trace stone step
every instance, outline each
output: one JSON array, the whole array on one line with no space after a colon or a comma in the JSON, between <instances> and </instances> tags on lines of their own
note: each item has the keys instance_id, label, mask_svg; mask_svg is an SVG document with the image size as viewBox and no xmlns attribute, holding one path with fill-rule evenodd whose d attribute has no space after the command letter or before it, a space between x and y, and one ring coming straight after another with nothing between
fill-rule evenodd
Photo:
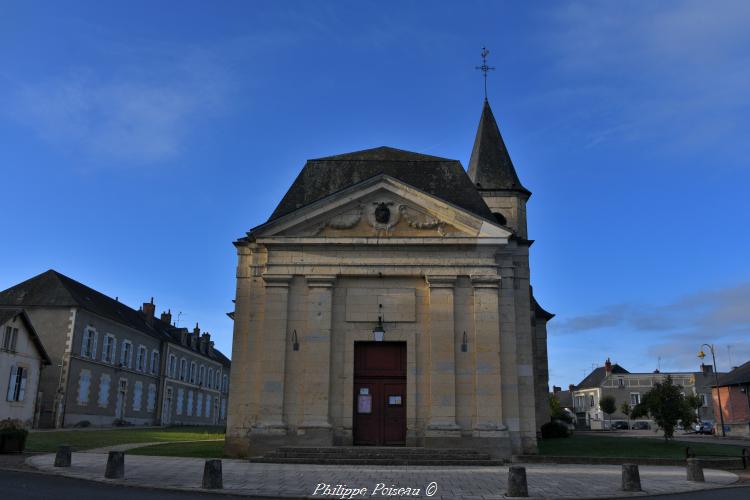
<instances>
[{"instance_id":1,"label":"stone step","mask_svg":"<svg viewBox=\"0 0 750 500\"><path fill-rule=\"evenodd\" d=\"M320 453L299 453L269 452L262 457L267 458L286 458L309 459L391 459L414 460L434 459L435 460L488 460L492 458L489 454L484 453L470 454L442 455L418 455L400 454L378 453L352 453L342 454Z\"/></svg>"},{"instance_id":2,"label":"stone step","mask_svg":"<svg viewBox=\"0 0 750 500\"><path fill-rule=\"evenodd\" d=\"M433 466L499 466L505 463L502 459L447 459L411 458L299 458L280 457L276 458L257 457L250 459L251 462L260 463L312 464L321 465L374 465L397 466L414 466L418 465Z\"/></svg>"},{"instance_id":3,"label":"stone step","mask_svg":"<svg viewBox=\"0 0 750 500\"><path fill-rule=\"evenodd\" d=\"M486 454L478 450L463 448L431 448L409 447L362 447L281 447L275 450L275 452L284 453L324 453L334 455L367 454L387 454L398 455L427 456L457 456Z\"/></svg>"}]
</instances>

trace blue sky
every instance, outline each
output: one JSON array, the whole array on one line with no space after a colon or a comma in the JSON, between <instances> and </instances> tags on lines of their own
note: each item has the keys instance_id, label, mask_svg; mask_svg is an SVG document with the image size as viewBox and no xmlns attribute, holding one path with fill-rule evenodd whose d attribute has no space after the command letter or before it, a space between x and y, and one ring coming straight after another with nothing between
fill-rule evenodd
<instances>
[{"instance_id":1,"label":"blue sky","mask_svg":"<svg viewBox=\"0 0 750 500\"><path fill-rule=\"evenodd\" d=\"M0 254L0 290L51 267L135 307L154 295L158 310L169 308L189 327L197 321L230 353L232 322L223 314L233 308L235 257L232 241L266 220L307 159L384 145L458 159L467 164L482 104L482 76L475 70L483 44L490 48L489 98L522 182L534 193L529 204L533 284L540 303L557 316L550 325L551 384L567 386L608 356L632 371L695 369L699 344L716 342L720 368L750 360L750 279L749 252L750 2L622 2L119 2L86 2L0 2L0 169L6 190Z\"/></svg>"}]
</instances>

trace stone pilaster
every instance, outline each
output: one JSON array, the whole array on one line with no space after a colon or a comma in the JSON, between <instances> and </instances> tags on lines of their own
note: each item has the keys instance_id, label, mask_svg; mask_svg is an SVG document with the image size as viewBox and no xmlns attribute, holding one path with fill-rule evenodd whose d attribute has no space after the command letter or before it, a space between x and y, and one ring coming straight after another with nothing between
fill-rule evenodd
<instances>
[{"instance_id":1,"label":"stone pilaster","mask_svg":"<svg viewBox=\"0 0 750 500\"><path fill-rule=\"evenodd\" d=\"M430 417L425 434L428 437L460 437L460 431L456 421L455 346L454 295L455 276L428 276L428 282L430 291L429 306L430 327L429 332L429 346L430 374L429 382L430 392Z\"/></svg>"},{"instance_id":2,"label":"stone pilaster","mask_svg":"<svg viewBox=\"0 0 750 500\"><path fill-rule=\"evenodd\" d=\"M287 332L289 283L292 277L288 275L265 275L265 305L262 338L262 350L260 382L260 405L258 419L258 423L253 431L274 434L283 434L287 431L283 413L284 399L284 389L287 341L289 341L289 332Z\"/></svg>"},{"instance_id":3,"label":"stone pilaster","mask_svg":"<svg viewBox=\"0 0 750 500\"><path fill-rule=\"evenodd\" d=\"M308 432L312 429L330 430L331 426L329 414L331 358L332 309L332 295L335 276L310 276L306 278L308 289L308 304L307 331L300 338L300 354L305 366L305 370L303 419L300 427Z\"/></svg>"},{"instance_id":4,"label":"stone pilaster","mask_svg":"<svg viewBox=\"0 0 750 500\"><path fill-rule=\"evenodd\" d=\"M516 343L516 320L515 271L512 261L504 260L501 264L501 283L500 296L501 360L503 412L503 420L508 427L513 453L521 453L520 434L520 415Z\"/></svg>"},{"instance_id":5,"label":"stone pilaster","mask_svg":"<svg viewBox=\"0 0 750 500\"><path fill-rule=\"evenodd\" d=\"M473 433L475 437L496 437L505 436L506 427L503 423L503 404L500 387L503 380L501 373L500 355L501 351L498 294L499 276L480 276L472 278L472 283L474 295L474 306L475 344L474 347L475 359L476 414Z\"/></svg>"}]
</instances>

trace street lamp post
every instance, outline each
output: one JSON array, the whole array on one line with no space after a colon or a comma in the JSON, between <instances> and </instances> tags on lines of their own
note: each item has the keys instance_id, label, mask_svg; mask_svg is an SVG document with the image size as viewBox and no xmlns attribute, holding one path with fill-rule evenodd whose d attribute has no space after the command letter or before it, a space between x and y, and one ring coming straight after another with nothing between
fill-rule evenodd
<instances>
[{"instance_id":1,"label":"street lamp post","mask_svg":"<svg viewBox=\"0 0 750 500\"><path fill-rule=\"evenodd\" d=\"M715 381L717 390L717 396L719 409L721 428L722 436L726 437L725 433L724 424L723 412L721 400L720 390L718 380L718 370L715 357L714 346L707 344L702 344L700 352L699 350L698 356L701 360L706 356L702 348L707 346L712 355L713 363L713 369L715 377Z\"/></svg>"}]
</instances>

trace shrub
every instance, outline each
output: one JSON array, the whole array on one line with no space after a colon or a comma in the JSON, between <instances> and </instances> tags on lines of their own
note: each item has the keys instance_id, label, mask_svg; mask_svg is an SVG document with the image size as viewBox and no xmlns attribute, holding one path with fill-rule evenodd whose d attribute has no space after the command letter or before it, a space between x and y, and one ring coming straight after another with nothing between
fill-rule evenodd
<instances>
[{"instance_id":1,"label":"shrub","mask_svg":"<svg viewBox=\"0 0 750 500\"><path fill-rule=\"evenodd\" d=\"M570 434L567 424L561 421L555 420L542 425L541 428L542 438L546 439L568 437Z\"/></svg>"},{"instance_id":2,"label":"shrub","mask_svg":"<svg viewBox=\"0 0 750 500\"><path fill-rule=\"evenodd\" d=\"M0 452L5 453L19 453L23 451L25 447L25 443L28 432L25 425L22 421L9 419L7 419L0 421Z\"/></svg>"}]
</instances>

